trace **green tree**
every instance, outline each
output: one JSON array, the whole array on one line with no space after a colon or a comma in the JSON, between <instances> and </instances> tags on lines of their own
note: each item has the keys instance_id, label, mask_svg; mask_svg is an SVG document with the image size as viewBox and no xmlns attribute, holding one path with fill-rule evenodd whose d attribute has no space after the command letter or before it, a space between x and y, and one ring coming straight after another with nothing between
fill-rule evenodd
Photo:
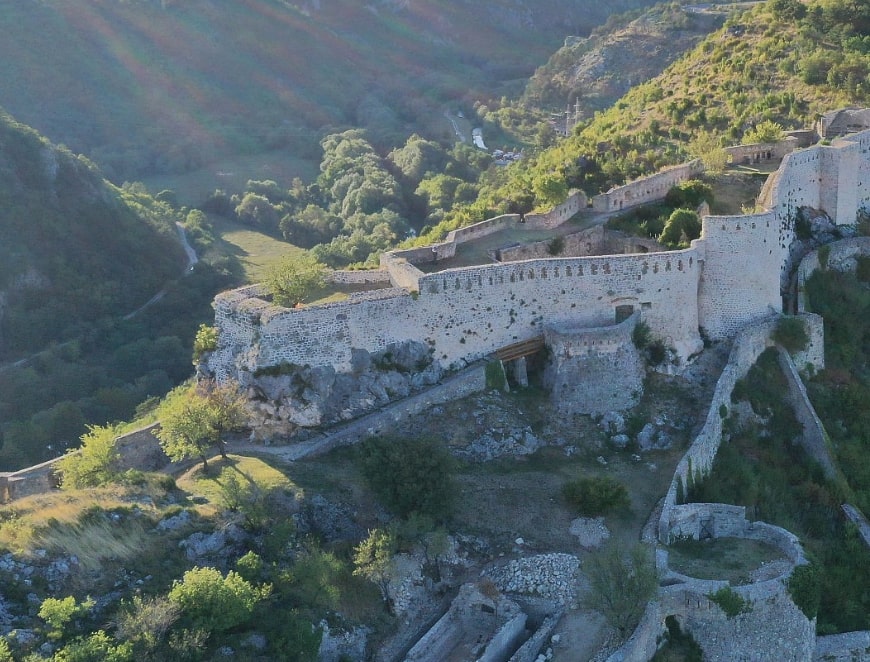
<instances>
[{"instance_id":1,"label":"green tree","mask_svg":"<svg viewBox=\"0 0 870 662\"><path fill-rule=\"evenodd\" d=\"M688 242L699 237L702 229L700 218L696 212L686 209L676 209L671 213L658 240L663 244L670 247L676 247L688 244Z\"/></svg>"},{"instance_id":2,"label":"green tree","mask_svg":"<svg viewBox=\"0 0 870 662\"><path fill-rule=\"evenodd\" d=\"M219 385L213 382L203 382L196 387L188 390L177 397L169 399L161 410L160 427L156 434L164 451L171 460L178 461L198 456L202 461L204 469L208 469L206 453L209 447L216 446L223 457L227 458L225 442L223 436L225 432L241 426L245 419L244 399L235 384Z\"/></svg>"},{"instance_id":3,"label":"green tree","mask_svg":"<svg viewBox=\"0 0 870 662\"><path fill-rule=\"evenodd\" d=\"M584 566L591 587L585 601L587 606L602 613L609 623L625 636L636 625L654 594L658 583L658 576L652 556L650 547L637 544L626 553L619 549L614 543L606 548L591 555Z\"/></svg>"},{"instance_id":4,"label":"green tree","mask_svg":"<svg viewBox=\"0 0 870 662\"><path fill-rule=\"evenodd\" d=\"M195 628L199 628L209 632L222 632L237 626L247 621L253 613L255 606L270 595L272 589L270 585L256 586L245 580L236 571L230 571L224 576L217 569L209 567L197 567L186 572L180 581L176 579L168 595L169 600L180 608L181 618Z\"/></svg>"},{"instance_id":5,"label":"green tree","mask_svg":"<svg viewBox=\"0 0 870 662\"><path fill-rule=\"evenodd\" d=\"M77 489L102 485L113 481L118 475L117 461L119 457L116 447L117 429L112 426L89 426L88 432L80 438L82 443L80 448L69 453L58 461L57 468L61 475L61 488L66 489Z\"/></svg>"},{"instance_id":6,"label":"green tree","mask_svg":"<svg viewBox=\"0 0 870 662\"><path fill-rule=\"evenodd\" d=\"M315 292L325 286L326 267L322 264L310 253L304 253L289 257L270 270L266 277L266 286L276 304L290 308L302 303Z\"/></svg>"},{"instance_id":7,"label":"green tree","mask_svg":"<svg viewBox=\"0 0 870 662\"><path fill-rule=\"evenodd\" d=\"M568 193L568 186L563 176L553 173L541 173L532 180L532 186L538 203L543 206L552 206L565 201Z\"/></svg>"},{"instance_id":8,"label":"green tree","mask_svg":"<svg viewBox=\"0 0 870 662\"><path fill-rule=\"evenodd\" d=\"M719 140L713 132L706 131L698 134L689 144L687 148L689 153L696 158L700 158L706 171L713 174L720 173L725 169L728 163L728 155L724 148L720 145Z\"/></svg>"},{"instance_id":9,"label":"green tree","mask_svg":"<svg viewBox=\"0 0 870 662\"><path fill-rule=\"evenodd\" d=\"M748 130L744 135L742 143L746 144L769 143L775 143L784 139L783 126L771 120L764 120L756 125L753 129Z\"/></svg>"},{"instance_id":10,"label":"green tree","mask_svg":"<svg viewBox=\"0 0 870 662\"><path fill-rule=\"evenodd\" d=\"M354 575L363 577L376 584L387 607L392 611L392 606L388 590L395 573L395 562L394 558L395 546L395 539L392 533L383 529L374 529L369 531L369 535L354 549Z\"/></svg>"}]
</instances>

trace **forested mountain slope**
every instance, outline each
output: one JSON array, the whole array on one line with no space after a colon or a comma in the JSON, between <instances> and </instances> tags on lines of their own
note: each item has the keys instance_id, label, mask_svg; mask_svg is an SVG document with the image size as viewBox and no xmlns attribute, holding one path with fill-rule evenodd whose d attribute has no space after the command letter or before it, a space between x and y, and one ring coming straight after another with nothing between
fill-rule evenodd
<instances>
[{"instance_id":1,"label":"forested mountain slope","mask_svg":"<svg viewBox=\"0 0 870 662\"><path fill-rule=\"evenodd\" d=\"M7 470L53 456L66 444L76 443L88 423L99 423L131 417L136 406L149 396L159 396L190 374L191 343L197 324L208 319L210 297L230 282L204 262L182 279L187 262L174 225L179 213L134 186L120 189L105 181L94 163L54 144L0 111L0 469ZM141 314L129 316L160 291L163 298Z\"/></svg>"},{"instance_id":2,"label":"forested mountain slope","mask_svg":"<svg viewBox=\"0 0 870 662\"><path fill-rule=\"evenodd\" d=\"M155 201L133 197L107 183L93 164L63 148L59 148L5 114L0 114L0 288L3 304L0 314L0 361L68 337L102 316L122 314L136 309L182 271L184 260L175 229L169 219L148 206Z\"/></svg>"},{"instance_id":3,"label":"forested mountain slope","mask_svg":"<svg viewBox=\"0 0 870 662\"><path fill-rule=\"evenodd\" d=\"M21 0L0 5L0 24L6 27L0 49L0 105L50 138L90 157L116 182L162 172L184 172L223 156L280 148L317 159L319 132L325 127L369 127L374 141L384 147L395 146L432 119L441 119L444 103L502 92L502 84L524 79L570 34L585 34L612 13L647 3L643 0L620 0L604 5L586 0L431 0L358 2L354 0L323 0L293 3L282 0L183 0L73 0L55 3Z\"/></svg>"},{"instance_id":4,"label":"forested mountain slope","mask_svg":"<svg viewBox=\"0 0 870 662\"><path fill-rule=\"evenodd\" d=\"M546 207L563 200L570 188L577 186L591 195L666 165L709 155L722 146L757 140L771 129L809 128L822 112L849 105L867 106L870 96L870 5L849 0L815 0L804 4L795 0L772 0L731 16L724 25L658 76L633 88L610 108L579 124L569 137L511 167L504 180L483 188L476 202L456 207L437 227L414 243L425 243L455 228L522 205Z\"/></svg>"},{"instance_id":5,"label":"forested mountain slope","mask_svg":"<svg viewBox=\"0 0 870 662\"><path fill-rule=\"evenodd\" d=\"M545 65L538 68L528 83L522 98L523 104L562 112L567 105L579 108L581 120L596 111L608 108L632 87L657 75L711 32L721 26L725 17L720 13L687 12L678 3L664 3L642 12L638 10L611 17L605 25L595 29L588 38L572 39L552 55Z\"/></svg>"}]
</instances>

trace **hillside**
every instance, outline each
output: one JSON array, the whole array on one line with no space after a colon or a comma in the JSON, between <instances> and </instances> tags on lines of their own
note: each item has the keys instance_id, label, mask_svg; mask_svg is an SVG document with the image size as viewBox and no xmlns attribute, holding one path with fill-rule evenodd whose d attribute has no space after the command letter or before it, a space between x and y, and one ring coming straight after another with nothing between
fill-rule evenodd
<instances>
[{"instance_id":1,"label":"hillside","mask_svg":"<svg viewBox=\"0 0 870 662\"><path fill-rule=\"evenodd\" d=\"M550 148L539 151L510 168L503 178L483 187L476 202L458 206L424 236L410 242L422 245L445 235L449 230L525 205L546 208L564 199L570 188L581 188L590 195L689 158L715 156L719 147L755 141L771 130L775 140L780 129L810 128L821 113L848 105L865 106L869 104L867 79L870 63L870 7L852 5L843 0L816 0L805 5L795 0L772 0L731 15L720 30L715 31L653 79L632 88L610 108L577 125L569 137Z\"/></svg>"},{"instance_id":2,"label":"hillside","mask_svg":"<svg viewBox=\"0 0 870 662\"><path fill-rule=\"evenodd\" d=\"M302 157L319 157L318 138L324 127L369 127L376 142L387 147L399 144L413 131L447 132L442 106L485 95L500 95L532 73L569 34L585 34L612 13L643 4L643 0L624 0L606 5L566 0L523 0L379 2L364 4L349 0L290 3L277 0L247 0L229 3L212 0L165 1L76 0L60 3L25 0L0 6L0 24L17 26L0 42L0 105L53 140L91 157L113 181L193 170L218 158L282 149Z\"/></svg>"},{"instance_id":3,"label":"hillside","mask_svg":"<svg viewBox=\"0 0 870 662\"><path fill-rule=\"evenodd\" d=\"M642 12L638 11L611 17L607 24L598 28L587 38L565 40L566 44L553 54L546 64L537 69L527 85L521 100L523 104L559 112L565 111L566 104L581 111L578 119L589 117L596 111L608 108L635 85L655 77L712 31L724 23L724 15L686 12L676 4L661 4Z\"/></svg>"},{"instance_id":4,"label":"hillside","mask_svg":"<svg viewBox=\"0 0 870 662\"><path fill-rule=\"evenodd\" d=\"M152 201L141 200L106 183L93 163L57 147L5 114L0 114L0 289L4 303L0 317L0 361L37 349L53 341L63 340L100 317L134 310L180 273L185 262L171 221L157 209L147 207Z\"/></svg>"},{"instance_id":5,"label":"hillside","mask_svg":"<svg viewBox=\"0 0 870 662\"><path fill-rule=\"evenodd\" d=\"M136 406L149 396L159 396L190 374L190 349L197 324L208 319L210 297L230 281L209 263L201 263L183 279L187 262L175 228L178 213L135 186L119 189L107 182L92 162L50 142L4 113L0 115L0 447L0 467L7 470L53 456L67 444L75 443L87 424L99 424L132 416ZM162 296L142 314L130 315L160 292Z\"/></svg>"},{"instance_id":6,"label":"hillside","mask_svg":"<svg viewBox=\"0 0 870 662\"><path fill-rule=\"evenodd\" d=\"M714 146L752 141L754 131L762 122L772 121L787 129L811 127L819 113L848 105L866 105L868 101L867 75L870 71L870 51L863 45L870 34L867 24L840 0L818 0L806 6L793 0L774 0L730 17L723 28L710 36L652 80L633 88L611 108L598 114L587 123L579 126L568 140L539 158L537 171L561 170L567 184L597 190L691 156L702 156ZM566 165L582 154L595 157L604 174L566 170Z\"/></svg>"}]
</instances>

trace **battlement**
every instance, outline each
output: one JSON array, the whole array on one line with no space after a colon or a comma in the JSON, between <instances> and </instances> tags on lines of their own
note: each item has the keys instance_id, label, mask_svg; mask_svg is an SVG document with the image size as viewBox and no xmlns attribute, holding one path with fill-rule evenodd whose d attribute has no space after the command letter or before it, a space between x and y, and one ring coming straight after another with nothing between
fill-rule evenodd
<instances>
[{"instance_id":1,"label":"battlement","mask_svg":"<svg viewBox=\"0 0 870 662\"><path fill-rule=\"evenodd\" d=\"M209 360L209 368L221 379L286 363L352 372L353 351L379 352L392 345L410 341L425 343L441 369L459 368L502 347L540 336L545 328L607 328L637 311L652 333L684 359L701 349L700 329L713 339L732 337L748 325L782 311L781 285L791 266L790 248L794 239L794 216L801 206L825 210L838 224L851 224L870 199L870 130L834 142L794 151L795 139L769 145L750 145L731 148L734 159L785 155L778 171L769 177L760 199L765 211L747 215L703 217L701 237L682 251L656 252L653 244L637 245L638 252L598 255L587 253L610 248L597 228L567 236L564 243L576 257L544 255L547 241L504 247L466 262L454 260L473 241L507 232L534 238L534 231L559 225L590 204L583 194L575 191L563 204L544 214L504 215L452 231L442 243L383 254L380 270L373 272L343 272L334 277L393 287L354 294L344 302L286 310L271 304L257 285L221 294L214 301L220 344ZM608 211L663 198L672 186L701 172L701 162L693 161L616 188L591 200L594 210ZM446 259L465 266L437 269Z\"/></svg>"}]
</instances>

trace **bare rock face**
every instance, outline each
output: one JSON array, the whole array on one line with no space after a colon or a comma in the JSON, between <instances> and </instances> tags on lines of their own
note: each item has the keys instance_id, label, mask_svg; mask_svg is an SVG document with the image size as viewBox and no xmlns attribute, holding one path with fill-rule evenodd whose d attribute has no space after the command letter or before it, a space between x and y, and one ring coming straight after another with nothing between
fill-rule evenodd
<instances>
[{"instance_id":1,"label":"bare rock face","mask_svg":"<svg viewBox=\"0 0 870 662\"><path fill-rule=\"evenodd\" d=\"M284 365L252 375L243 384L247 389L255 435L265 439L292 435L300 430L352 419L397 399L408 396L411 392L436 383L442 377L442 371L437 362L433 362L429 346L417 340L392 344L380 352L372 353L359 349L352 350L352 372L340 373L330 366L306 366Z\"/></svg>"}]
</instances>

